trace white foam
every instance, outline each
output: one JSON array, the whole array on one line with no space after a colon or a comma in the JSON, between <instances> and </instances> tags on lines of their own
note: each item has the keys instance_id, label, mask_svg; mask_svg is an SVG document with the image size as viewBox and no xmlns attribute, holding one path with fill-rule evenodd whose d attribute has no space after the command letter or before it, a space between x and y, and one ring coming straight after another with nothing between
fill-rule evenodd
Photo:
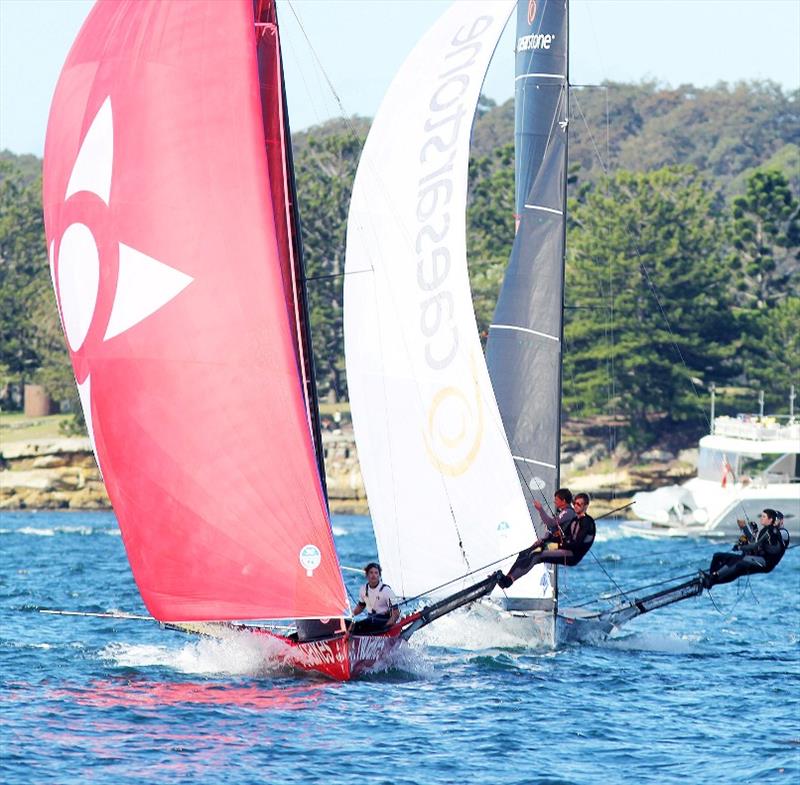
<instances>
[{"instance_id":1,"label":"white foam","mask_svg":"<svg viewBox=\"0 0 800 785\"><path fill-rule=\"evenodd\" d=\"M613 635L600 643L603 647L627 651L648 651L681 654L686 654L694 652L699 638L698 636L667 634L648 631L623 634L617 636Z\"/></svg>"},{"instance_id":2,"label":"white foam","mask_svg":"<svg viewBox=\"0 0 800 785\"><path fill-rule=\"evenodd\" d=\"M15 534L31 536L50 537L60 534L90 536L96 533L110 534L118 537L120 533L118 528L114 527L107 529L97 529L91 526L81 525L74 525L72 526L38 527L27 526L16 529L0 529L0 534Z\"/></svg>"},{"instance_id":3,"label":"white foam","mask_svg":"<svg viewBox=\"0 0 800 785\"><path fill-rule=\"evenodd\" d=\"M502 648L549 648L549 644L541 637L536 634L535 626L529 623L528 619L510 614L490 603L476 603L468 608L455 611L437 620L414 637L426 645L465 649L473 651L481 651Z\"/></svg>"},{"instance_id":4,"label":"white foam","mask_svg":"<svg viewBox=\"0 0 800 785\"><path fill-rule=\"evenodd\" d=\"M605 542L627 538L628 535L617 526L603 526L603 521L597 522L595 542Z\"/></svg>"},{"instance_id":5,"label":"white foam","mask_svg":"<svg viewBox=\"0 0 800 785\"><path fill-rule=\"evenodd\" d=\"M224 639L204 638L187 642L177 647L165 645L116 643L109 644L99 652L101 658L121 667L163 667L187 674L213 674L258 676L285 669L281 664L280 655L283 645L280 641L247 633L232 633Z\"/></svg>"}]
</instances>

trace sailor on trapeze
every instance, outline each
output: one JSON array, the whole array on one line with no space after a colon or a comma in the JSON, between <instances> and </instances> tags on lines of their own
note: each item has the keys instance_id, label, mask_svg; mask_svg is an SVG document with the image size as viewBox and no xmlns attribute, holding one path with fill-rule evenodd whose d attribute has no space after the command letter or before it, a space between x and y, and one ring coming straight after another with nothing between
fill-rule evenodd
<instances>
[{"instance_id":1,"label":"sailor on trapeze","mask_svg":"<svg viewBox=\"0 0 800 785\"><path fill-rule=\"evenodd\" d=\"M572 494L567 488L555 491L554 500L557 513L554 517L546 514L539 500L534 501L534 505L548 529L548 534L520 553L508 573L498 580L498 585L504 589L510 587L513 582L531 570L538 563L549 563L575 567L590 549L595 539L596 528L594 519L587 514L589 496L584 493L577 494L574 499L574 508Z\"/></svg>"},{"instance_id":2,"label":"sailor on trapeze","mask_svg":"<svg viewBox=\"0 0 800 785\"><path fill-rule=\"evenodd\" d=\"M771 572L780 561L789 544L789 533L783 526L783 514L767 507L760 515L761 530L754 536L750 525L742 521L738 523L743 532L733 549L739 553L719 552L713 555L708 571L700 570L700 578L704 588L708 589L715 585L730 582L743 575Z\"/></svg>"}]
</instances>

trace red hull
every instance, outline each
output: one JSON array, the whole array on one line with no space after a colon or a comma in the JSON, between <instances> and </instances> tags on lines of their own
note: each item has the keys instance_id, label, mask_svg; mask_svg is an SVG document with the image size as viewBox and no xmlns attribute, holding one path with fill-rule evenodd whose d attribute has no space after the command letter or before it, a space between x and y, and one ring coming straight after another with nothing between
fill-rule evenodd
<instances>
[{"instance_id":1,"label":"red hull","mask_svg":"<svg viewBox=\"0 0 800 785\"><path fill-rule=\"evenodd\" d=\"M271 632L263 628L250 628L256 633L269 636L282 644L282 651L278 656L286 664L294 668L307 671L318 672L337 681L347 681L362 674L376 665L386 661L390 654L398 649L404 642L400 635L402 628L396 625L383 633L372 635L344 635L305 642L299 642Z\"/></svg>"}]
</instances>

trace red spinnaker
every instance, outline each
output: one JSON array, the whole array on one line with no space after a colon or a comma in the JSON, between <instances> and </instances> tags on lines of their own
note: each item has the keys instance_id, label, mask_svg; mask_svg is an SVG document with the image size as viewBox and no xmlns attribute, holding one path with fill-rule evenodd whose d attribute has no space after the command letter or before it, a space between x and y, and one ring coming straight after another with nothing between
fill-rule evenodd
<instances>
[{"instance_id":1,"label":"red spinnaker","mask_svg":"<svg viewBox=\"0 0 800 785\"><path fill-rule=\"evenodd\" d=\"M285 289L288 243L284 206L273 204L273 195L287 191L269 180L256 51L258 37L251 0L122 1L97 3L67 58L53 99L45 147L44 198L47 240L61 317L98 460L120 526L135 578L149 611L160 620L209 620L341 616L347 605L314 454L298 366L293 298ZM264 93L265 113L279 112L280 80Z\"/></svg>"}]
</instances>

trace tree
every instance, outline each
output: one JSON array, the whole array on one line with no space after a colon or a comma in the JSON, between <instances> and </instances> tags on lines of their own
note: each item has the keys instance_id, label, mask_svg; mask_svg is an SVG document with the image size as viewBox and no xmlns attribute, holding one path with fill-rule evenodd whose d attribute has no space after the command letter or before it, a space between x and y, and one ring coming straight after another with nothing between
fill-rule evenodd
<instances>
[{"instance_id":1,"label":"tree","mask_svg":"<svg viewBox=\"0 0 800 785\"><path fill-rule=\"evenodd\" d=\"M728 262L736 277L737 299L741 305L759 308L773 306L789 295L800 295L797 285L800 256L800 202L792 195L788 182L782 173L776 170L757 170L747 179L745 194L734 198L732 205L731 237L733 248Z\"/></svg>"},{"instance_id":2,"label":"tree","mask_svg":"<svg viewBox=\"0 0 800 785\"><path fill-rule=\"evenodd\" d=\"M45 288L49 286L48 263L46 254L40 194L41 182L38 178L31 184L25 184L22 172L9 161L0 161L0 361L6 381L21 383L42 364L36 338L37 330L34 313Z\"/></svg>"},{"instance_id":3,"label":"tree","mask_svg":"<svg viewBox=\"0 0 800 785\"><path fill-rule=\"evenodd\" d=\"M471 162L469 174L469 202L467 212L467 245L470 279L476 316L479 332L483 335L487 334L501 286L513 243L515 230L514 207L514 144L507 144L495 150L494 154L475 159Z\"/></svg>"},{"instance_id":4,"label":"tree","mask_svg":"<svg viewBox=\"0 0 800 785\"><path fill-rule=\"evenodd\" d=\"M626 415L629 421L626 437L631 447L640 448L652 441L660 429L673 423L703 417L691 380L719 381L735 371L729 360L734 349L725 335L725 274L720 263L719 219L714 209L715 195L691 168L667 168L648 173L620 172L599 185L585 189L581 200L570 201L566 302L565 344L564 407L599 412L607 410Z\"/></svg>"},{"instance_id":5,"label":"tree","mask_svg":"<svg viewBox=\"0 0 800 785\"><path fill-rule=\"evenodd\" d=\"M5 383L23 385L26 381L42 384L54 400L71 400L78 426L82 421L82 414L51 284L41 203L41 178L30 174L29 155L21 159L28 167L17 167L13 160L0 160L0 359Z\"/></svg>"},{"instance_id":6,"label":"tree","mask_svg":"<svg viewBox=\"0 0 800 785\"><path fill-rule=\"evenodd\" d=\"M749 312L748 326L744 346L744 368L748 383L756 390L764 390L766 403L772 407L785 408L790 385L797 382L800 377L800 296L787 296L777 307Z\"/></svg>"},{"instance_id":7,"label":"tree","mask_svg":"<svg viewBox=\"0 0 800 785\"><path fill-rule=\"evenodd\" d=\"M353 182L363 139L351 132L342 132L316 136L309 132L294 162L300 210L313 348L316 364L318 390L321 396L331 395L337 401L347 396L344 368L343 315L343 281L345 258L347 218Z\"/></svg>"}]
</instances>

